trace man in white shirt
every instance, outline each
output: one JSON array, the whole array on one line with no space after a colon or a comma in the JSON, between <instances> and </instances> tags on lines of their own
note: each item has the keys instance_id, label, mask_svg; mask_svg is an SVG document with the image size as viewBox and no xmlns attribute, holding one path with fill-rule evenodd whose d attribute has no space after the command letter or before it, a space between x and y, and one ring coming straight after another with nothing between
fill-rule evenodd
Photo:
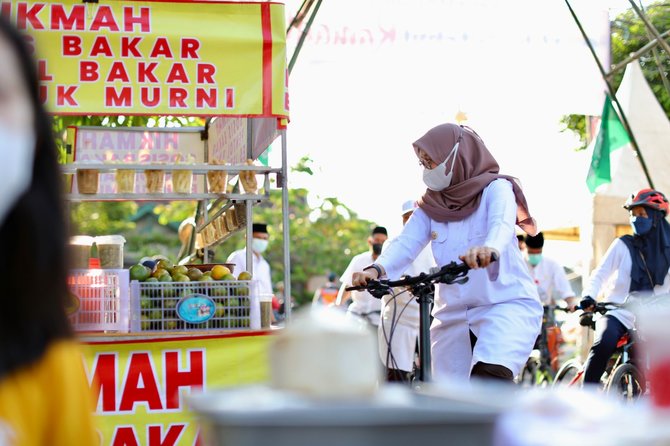
<instances>
[{"instance_id":1,"label":"man in white shirt","mask_svg":"<svg viewBox=\"0 0 670 446\"><path fill-rule=\"evenodd\" d=\"M403 382L408 380L413 368L414 357L419 335L420 322L419 305L415 296L408 291L396 288L394 297L388 294L382 298L381 322L378 329L378 341L380 358L386 369L387 380ZM427 245L405 271L402 275L415 276L421 273L428 273L430 269L436 266L430 245ZM402 214L403 226L407 223L417 206L416 201L410 200L402 204ZM389 277L390 280L397 280L401 277ZM390 240L386 244L392 244L394 240Z\"/></svg>"},{"instance_id":2,"label":"man in white shirt","mask_svg":"<svg viewBox=\"0 0 670 446\"><path fill-rule=\"evenodd\" d=\"M269 264L261 254L267 249L269 236L266 224L254 223L252 227L253 236L251 249L253 253L252 273L253 279L258 281L259 285L258 293L273 295L273 288L271 278L271 272ZM235 264L234 271L237 277L242 271L248 271L246 259L246 248L234 252L228 257L227 262Z\"/></svg>"},{"instance_id":3,"label":"man in white shirt","mask_svg":"<svg viewBox=\"0 0 670 446\"><path fill-rule=\"evenodd\" d=\"M555 305L557 300L565 300L571 308L575 303L576 298L562 266L555 261L543 255L544 237L541 231L535 237L527 235L525 238L526 252L526 259L529 269L530 274L538 288L538 292L543 306Z\"/></svg>"},{"instance_id":4,"label":"man in white shirt","mask_svg":"<svg viewBox=\"0 0 670 446\"><path fill-rule=\"evenodd\" d=\"M345 288L351 286L353 273L357 272L374 263L381 253L383 244L388 238L388 234L386 228L377 225L373 230L368 240L369 250L355 256L352 260L340 279L341 285L337 300L335 305L345 305L351 298L351 304L348 306L347 313L353 315L363 318L376 327L379 325L381 308L381 300L374 297L366 291L345 291Z\"/></svg>"}]
</instances>

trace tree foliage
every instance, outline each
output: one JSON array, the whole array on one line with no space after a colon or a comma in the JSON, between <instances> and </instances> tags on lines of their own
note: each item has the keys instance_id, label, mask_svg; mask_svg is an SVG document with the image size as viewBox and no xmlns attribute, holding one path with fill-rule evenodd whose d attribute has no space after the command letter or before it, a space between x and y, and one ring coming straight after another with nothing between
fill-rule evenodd
<instances>
[{"instance_id":1,"label":"tree foliage","mask_svg":"<svg viewBox=\"0 0 670 446\"><path fill-rule=\"evenodd\" d=\"M612 65L619 63L648 43L654 37L649 35L642 21L633 10L629 9L615 18L611 23L611 35ZM670 93L664 85L662 76L667 78L670 71L670 56L658 45L654 51L649 51L639 58L641 67L647 81L666 114L670 117ZM645 11L651 22L661 34L670 29L670 3L659 1L648 6ZM578 150L585 149L588 142L586 117L582 115L565 115L561 121L565 130L571 130L579 136L582 145ZM612 78L612 84L615 91L620 84L625 70L621 70ZM660 63L660 70L656 60L657 56Z\"/></svg>"}]
</instances>

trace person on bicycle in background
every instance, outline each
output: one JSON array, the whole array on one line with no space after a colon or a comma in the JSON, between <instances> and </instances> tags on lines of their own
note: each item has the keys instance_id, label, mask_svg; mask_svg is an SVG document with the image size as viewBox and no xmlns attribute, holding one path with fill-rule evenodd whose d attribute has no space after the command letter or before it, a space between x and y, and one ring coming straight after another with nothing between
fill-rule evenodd
<instances>
[{"instance_id":1,"label":"person on bicycle in background","mask_svg":"<svg viewBox=\"0 0 670 446\"><path fill-rule=\"evenodd\" d=\"M423 167L423 180L428 188L418 203L419 208L414 212L398 237L373 264L361 269L353 278L353 284L360 286L386 275L391 278L398 277L430 241L436 264L440 266L459 259L473 269L469 274L470 280L463 284L438 284L433 312L434 319L430 330L433 373L437 380L479 378L491 378L512 382L527 360L540 330L542 310L536 288L527 270L515 236L515 222L528 233L536 234L536 225L528 210L525 197L515 178L499 174L499 166L479 136L472 129L454 124L442 124L430 130L413 144L415 153ZM492 257L497 257L498 261L492 263Z\"/></svg>"},{"instance_id":2,"label":"person on bicycle in background","mask_svg":"<svg viewBox=\"0 0 670 446\"><path fill-rule=\"evenodd\" d=\"M396 296L387 295L382 298L382 313L381 322L378 329L378 341L380 357L386 369L387 381L396 381L403 382L408 381L413 368L415 353L419 337L420 319L419 303L410 291L396 290ZM436 266L429 246L426 246L403 273L402 276L414 276L424 273L429 273L430 269ZM403 203L402 208L402 216L403 226L405 225L417 207L416 201L410 200ZM385 244L384 249L394 241L390 240Z\"/></svg>"},{"instance_id":3,"label":"person on bicycle in background","mask_svg":"<svg viewBox=\"0 0 670 446\"><path fill-rule=\"evenodd\" d=\"M539 296L544 309L544 318L542 326L542 331L535 346L541 351L544 344L550 357L548 359L550 364L554 371L558 371L559 361L558 357L560 345L563 341L560 328L555 322L554 311L557 301L565 301L569 309L574 310L576 298L562 266L557 262L543 254L544 240L544 234L540 231L536 236L526 235L525 239L526 251L525 256L529 271L537 287Z\"/></svg>"},{"instance_id":4,"label":"person on bicycle in background","mask_svg":"<svg viewBox=\"0 0 670 446\"><path fill-rule=\"evenodd\" d=\"M381 226L377 226L372 231L367 241L370 250L359 254L353 258L345 271L340 278L341 285L336 302L336 305L340 306L346 304L350 299L351 301L347 308L347 315L361 317L376 328L378 327L380 319L381 307L381 300L374 297L367 291L346 291L345 288L351 286L353 274L367 265L377 260L382 251L383 244L388 238L388 233L386 228Z\"/></svg>"},{"instance_id":5,"label":"person on bicycle in background","mask_svg":"<svg viewBox=\"0 0 670 446\"><path fill-rule=\"evenodd\" d=\"M596 302L593 297L598 296L601 290L609 290L602 300L621 305L632 295L664 294L670 292L670 281L668 277L670 266L670 225L665 219L669 207L667 198L663 193L652 189L642 189L628 199L624 206L629 212L633 235L625 235L614 240L601 261L590 277L588 284L583 291L580 306L585 311L592 310ZM616 348L617 341L634 326L635 318L632 312L622 307L608 312L604 317L597 320L594 342L589 352L585 365L584 383L599 383L608 361Z\"/></svg>"},{"instance_id":6,"label":"person on bicycle in background","mask_svg":"<svg viewBox=\"0 0 670 446\"><path fill-rule=\"evenodd\" d=\"M327 282L316 290L313 297L312 304L314 306L323 306L327 307L335 304L337 297L339 289L340 288L337 283L337 278L336 273L330 272L327 278Z\"/></svg>"},{"instance_id":7,"label":"person on bicycle in background","mask_svg":"<svg viewBox=\"0 0 670 446\"><path fill-rule=\"evenodd\" d=\"M538 288L541 303L545 306L550 306L555 305L557 300L564 300L568 305L568 307L574 307L576 298L568 280L565 271L561 265L557 262L543 254L544 238L544 234L540 232L535 236L526 235L525 239L526 251L526 259L530 274Z\"/></svg>"}]
</instances>

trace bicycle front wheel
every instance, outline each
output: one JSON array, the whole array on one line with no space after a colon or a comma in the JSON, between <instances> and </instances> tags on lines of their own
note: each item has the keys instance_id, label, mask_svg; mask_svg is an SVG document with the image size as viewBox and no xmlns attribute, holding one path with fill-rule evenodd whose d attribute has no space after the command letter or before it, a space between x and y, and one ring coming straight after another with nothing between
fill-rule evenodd
<instances>
[{"instance_id":1,"label":"bicycle front wheel","mask_svg":"<svg viewBox=\"0 0 670 446\"><path fill-rule=\"evenodd\" d=\"M630 363L626 363L619 366L615 369L608 380L606 388L607 393L621 398L626 401L633 401L645 393L645 382L642 374L637 367Z\"/></svg>"},{"instance_id":2,"label":"bicycle front wheel","mask_svg":"<svg viewBox=\"0 0 670 446\"><path fill-rule=\"evenodd\" d=\"M580 361L576 359L571 359L564 363L559 369L554 379L553 384L554 387L563 386L572 386L580 384L582 383L583 367Z\"/></svg>"}]
</instances>

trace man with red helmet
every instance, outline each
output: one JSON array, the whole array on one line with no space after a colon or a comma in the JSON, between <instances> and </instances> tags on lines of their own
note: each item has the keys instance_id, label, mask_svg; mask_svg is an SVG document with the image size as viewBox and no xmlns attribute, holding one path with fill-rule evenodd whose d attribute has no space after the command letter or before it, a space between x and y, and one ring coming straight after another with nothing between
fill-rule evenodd
<instances>
[{"instance_id":1,"label":"man with red helmet","mask_svg":"<svg viewBox=\"0 0 670 446\"><path fill-rule=\"evenodd\" d=\"M654 189L642 189L627 200L623 207L629 211L633 235L625 235L614 240L605 255L591 275L588 285L584 288L580 305L582 309L589 310L595 303L594 297L598 296L601 290L605 291L604 301L621 304L625 303L630 296L638 296L642 299L646 296L670 293L670 281L668 277L670 266L670 225L666 220L669 204L664 194ZM623 308L607 312L606 316L597 320L595 338L585 364L584 383L598 383L616 346L617 342L629 329L633 328L635 318L632 312Z\"/></svg>"}]
</instances>

